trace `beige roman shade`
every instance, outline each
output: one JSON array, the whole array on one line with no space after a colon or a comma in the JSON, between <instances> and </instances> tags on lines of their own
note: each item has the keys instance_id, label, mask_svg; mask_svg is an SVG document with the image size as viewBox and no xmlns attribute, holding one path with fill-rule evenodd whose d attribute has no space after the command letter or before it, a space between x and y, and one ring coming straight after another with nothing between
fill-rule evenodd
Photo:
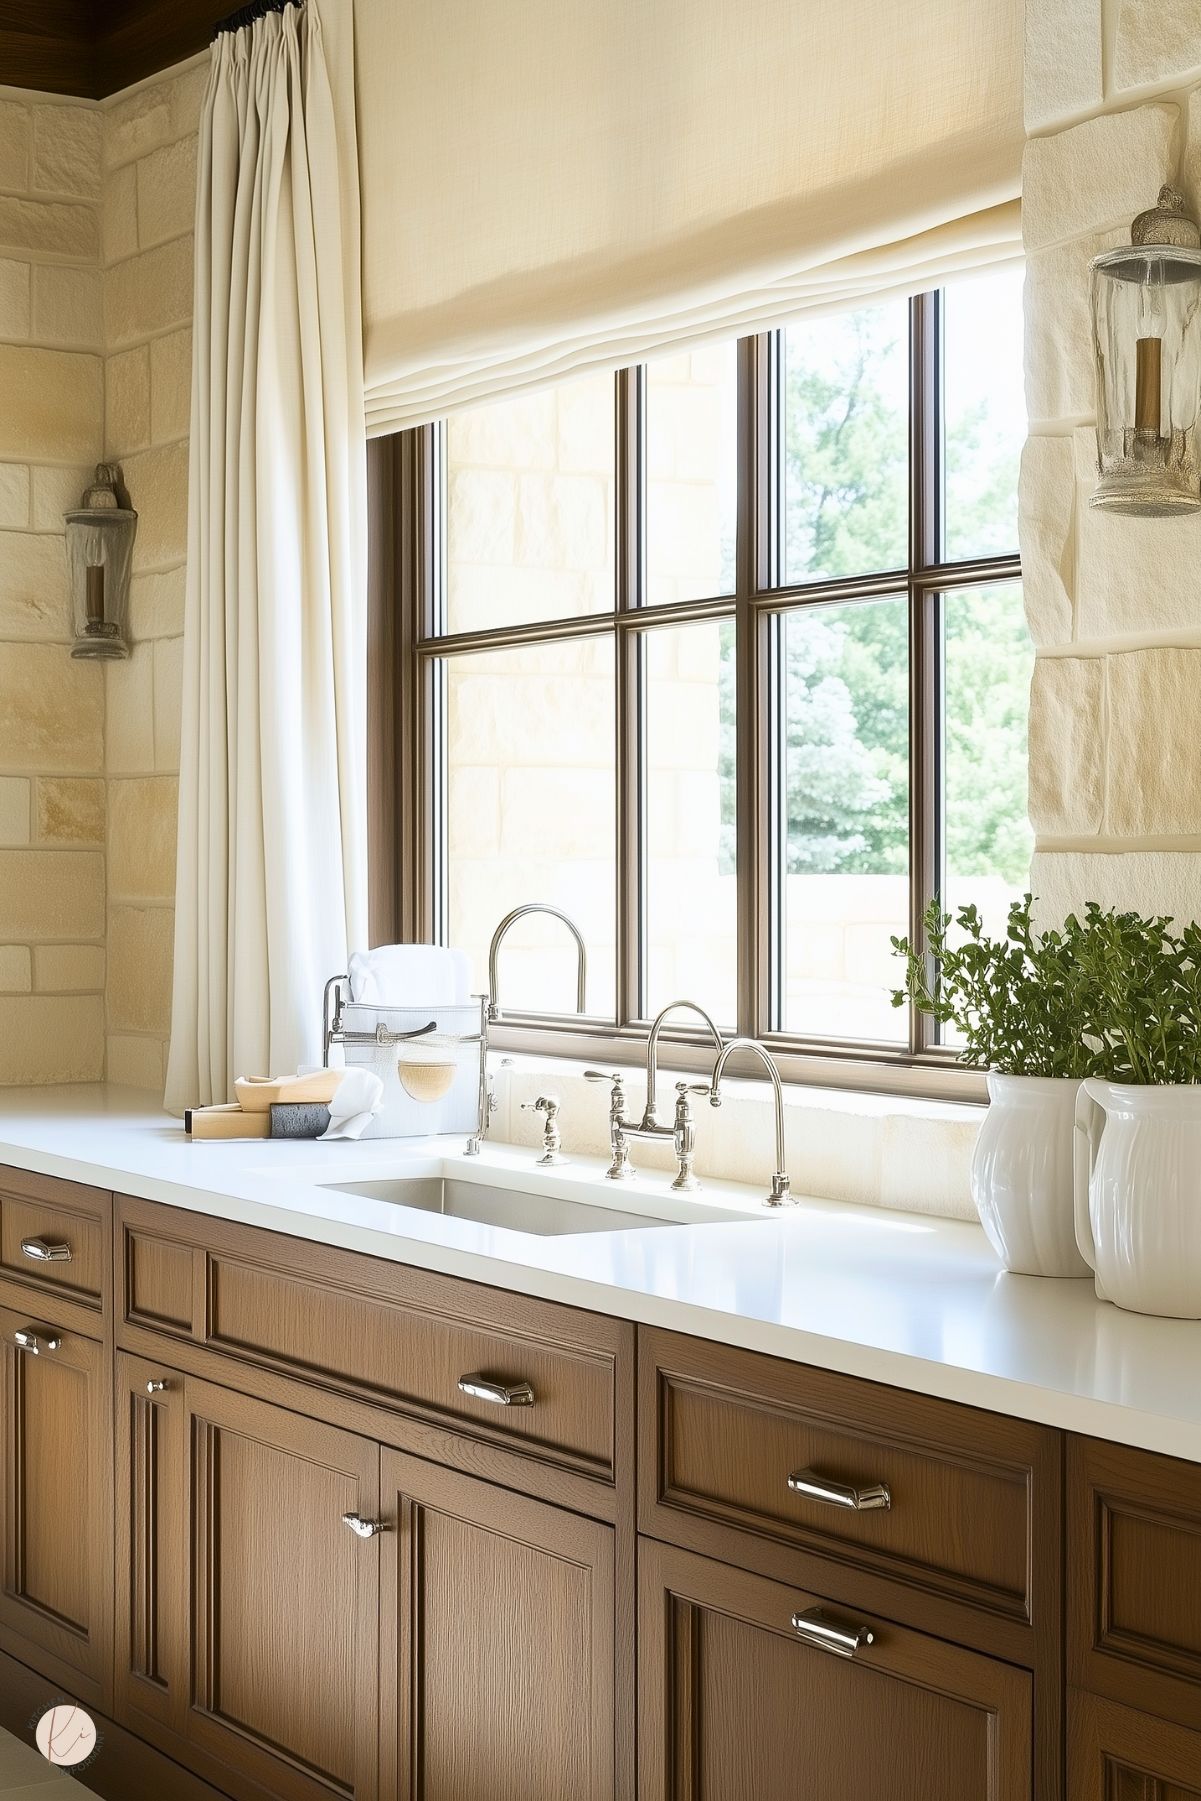
<instances>
[{"instance_id":1,"label":"beige roman shade","mask_svg":"<svg viewBox=\"0 0 1201 1801\"><path fill-rule=\"evenodd\" d=\"M617 366L672 343L722 335L874 295L913 292L959 270L1001 262L1019 255L1022 0L436 0L354 0L361 189L368 431L377 434L583 367Z\"/></svg>"}]
</instances>

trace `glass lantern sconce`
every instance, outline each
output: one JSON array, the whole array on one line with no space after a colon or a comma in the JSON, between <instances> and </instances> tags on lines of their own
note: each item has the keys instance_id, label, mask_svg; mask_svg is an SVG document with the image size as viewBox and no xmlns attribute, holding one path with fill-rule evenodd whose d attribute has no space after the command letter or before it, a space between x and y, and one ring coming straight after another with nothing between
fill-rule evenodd
<instances>
[{"instance_id":1,"label":"glass lantern sconce","mask_svg":"<svg viewBox=\"0 0 1201 1801\"><path fill-rule=\"evenodd\" d=\"M1201 470L1197 432L1201 393L1201 229L1183 210L1183 198L1169 186L1161 188L1157 205L1134 219L1131 244L1101 254L1092 261L1092 300L1098 383L1097 426L1099 481L1090 505L1110 512L1166 517L1201 510Z\"/></svg>"},{"instance_id":2,"label":"glass lantern sconce","mask_svg":"<svg viewBox=\"0 0 1201 1801\"><path fill-rule=\"evenodd\" d=\"M80 507L66 513L66 548L75 640L71 655L77 658L113 659L129 657L127 622L132 553L138 514L122 502L122 479L119 464L97 464L94 483L85 490Z\"/></svg>"}]
</instances>

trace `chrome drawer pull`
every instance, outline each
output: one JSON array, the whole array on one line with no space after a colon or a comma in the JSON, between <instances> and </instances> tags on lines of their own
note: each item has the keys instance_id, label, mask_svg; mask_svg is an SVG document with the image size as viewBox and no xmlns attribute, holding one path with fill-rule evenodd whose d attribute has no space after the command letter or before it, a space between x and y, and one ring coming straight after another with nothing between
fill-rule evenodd
<instances>
[{"instance_id":1,"label":"chrome drawer pull","mask_svg":"<svg viewBox=\"0 0 1201 1801\"><path fill-rule=\"evenodd\" d=\"M812 1470L806 1469L789 1474L786 1484L790 1490L808 1499L849 1510L862 1511L888 1510L891 1505L890 1489L883 1483L872 1484L859 1489L829 1480Z\"/></svg>"},{"instance_id":2,"label":"chrome drawer pull","mask_svg":"<svg viewBox=\"0 0 1201 1801\"><path fill-rule=\"evenodd\" d=\"M852 1659L860 1648L874 1644L874 1634L869 1627L839 1620L826 1614L821 1608L814 1608L802 1613L795 1613L791 1620L792 1628L806 1643L843 1658Z\"/></svg>"},{"instance_id":3,"label":"chrome drawer pull","mask_svg":"<svg viewBox=\"0 0 1201 1801\"><path fill-rule=\"evenodd\" d=\"M56 1351L61 1347L62 1339L56 1335L50 1335L40 1338L32 1328L16 1329L13 1335L17 1347L33 1355L38 1355L44 1350L50 1352Z\"/></svg>"},{"instance_id":4,"label":"chrome drawer pull","mask_svg":"<svg viewBox=\"0 0 1201 1801\"><path fill-rule=\"evenodd\" d=\"M460 1377L457 1385L460 1391L476 1399L503 1406L532 1406L535 1401L534 1391L528 1381L509 1386L494 1381L482 1374L473 1373Z\"/></svg>"},{"instance_id":5,"label":"chrome drawer pull","mask_svg":"<svg viewBox=\"0 0 1201 1801\"><path fill-rule=\"evenodd\" d=\"M148 1379L145 1385L147 1393L151 1395L164 1392L169 1388L169 1382L164 1379Z\"/></svg>"},{"instance_id":6,"label":"chrome drawer pull","mask_svg":"<svg viewBox=\"0 0 1201 1801\"><path fill-rule=\"evenodd\" d=\"M50 1243L40 1238L34 1237L21 1240L21 1251L29 1259L39 1262L71 1262L72 1254L70 1244L63 1242Z\"/></svg>"},{"instance_id":7,"label":"chrome drawer pull","mask_svg":"<svg viewBox=\"0 0 1201 1801\"><path fill-rule=\"evenodd\" d=\"M342 1516L342 1522L361 1538L368 1539L387 1530L387 1523L382 1521L365 1519L353 1513L347 1513Z\"/></svg>"}]
</instances>

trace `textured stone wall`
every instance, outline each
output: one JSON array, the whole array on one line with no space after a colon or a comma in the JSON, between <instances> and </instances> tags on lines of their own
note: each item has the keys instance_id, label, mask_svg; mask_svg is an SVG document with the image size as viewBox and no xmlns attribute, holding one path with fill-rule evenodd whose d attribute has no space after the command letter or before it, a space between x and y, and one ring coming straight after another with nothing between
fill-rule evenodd
<instances>
[{"instance_id":1,"label":"textured stone wall","mask_svg":"<svg viewBox=\"0 0 1201 1801\"><path fill-rule=\"evenodd\" d=\"M0 1023L0 1084L112 1079L160 1089L169 1017L189 408L191 283L196 131L207 69L202 60L100 105L0 89ZM62 520L102 456L121 461L139 521L131 596L129 661L105 666L73 659Z\"/></svg>"},{"instance_id":2,"label":"textured stone wall","mask_svg":"<svg viewBox=\"0 0 1201 1801\"><path fill-rule=\"evenodd\" d=\"M197 130L208 67L207 58L103 104L104 152L105 454L121 462L139 521L131 589L131 658L108 667L104 766L108 796L107 1079L153 1089L162 1087L170 1021L190 404L192 286Z\"/></svg>"},{"instance_id":3,"label":"textured stone wall","mask_svg":"<svg viewBox=\"0 0 1201 1801\"><path fill-rule=\"evenodd\" d=\"M105 899L104 681L99 665L72 659L62 515L79 497L103 446L103 319L100 281L101 123L96 109L4 88L0 93L0 1084L98 1079L104 1063Z\"/></svg>"},{"instance_id":4,"label":"textured stone wall","mask_svg":"<svg viewBox=\"0 0 1201 1801\"><path fill-rule=\"evenodd\" d=\"M1201 916L1201 515L1175 521L1105 517L1087 506L1095 480L1095 396L1088 263L1098 251L1128 240L1133 215L1154 203L1162 181L1178 181L1194 214L1201 208L1201 9L1159 0L1028 0L1025 98L1029 134L1022 196L1026 249L1026 380L1030 433L1021 470L1020 529L1028 618L1038 652L1030 703L1030 809L1037 840L1031 879L1044 917L1053 920L1091 899L1189 918Z\"/></svg>"}]
</instances>

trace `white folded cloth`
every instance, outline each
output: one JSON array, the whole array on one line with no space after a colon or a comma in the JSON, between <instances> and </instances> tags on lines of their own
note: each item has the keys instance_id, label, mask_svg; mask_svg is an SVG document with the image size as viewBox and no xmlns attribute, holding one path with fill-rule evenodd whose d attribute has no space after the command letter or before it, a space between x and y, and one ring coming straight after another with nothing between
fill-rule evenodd
<instances>
[{"instance_id":1,"label":"white folded cloth","mask_svg":"<svg viewBox=\"0 0 1201 1801\"><path fill-rule=\"evenodd\" d=\"M383 1107L384 1086L379 1076L365 1066L347 1069L329 1105L330 1123L325 1132L320 1135L322 1139L359 1139L371 1120Z\"/></svg>"},{"instance_id":2,"label":"white folded cloth","mask_svg":"<svg viewBox=\"0 0 1201 1801\"><path fill-rule=\"evenodd\" d=\"M385 1005L460 1005L470 997L471 967L465 951L420 944L397 944L351 954L348 967L351 1001Z\"/></svg>"}]
</instances>

